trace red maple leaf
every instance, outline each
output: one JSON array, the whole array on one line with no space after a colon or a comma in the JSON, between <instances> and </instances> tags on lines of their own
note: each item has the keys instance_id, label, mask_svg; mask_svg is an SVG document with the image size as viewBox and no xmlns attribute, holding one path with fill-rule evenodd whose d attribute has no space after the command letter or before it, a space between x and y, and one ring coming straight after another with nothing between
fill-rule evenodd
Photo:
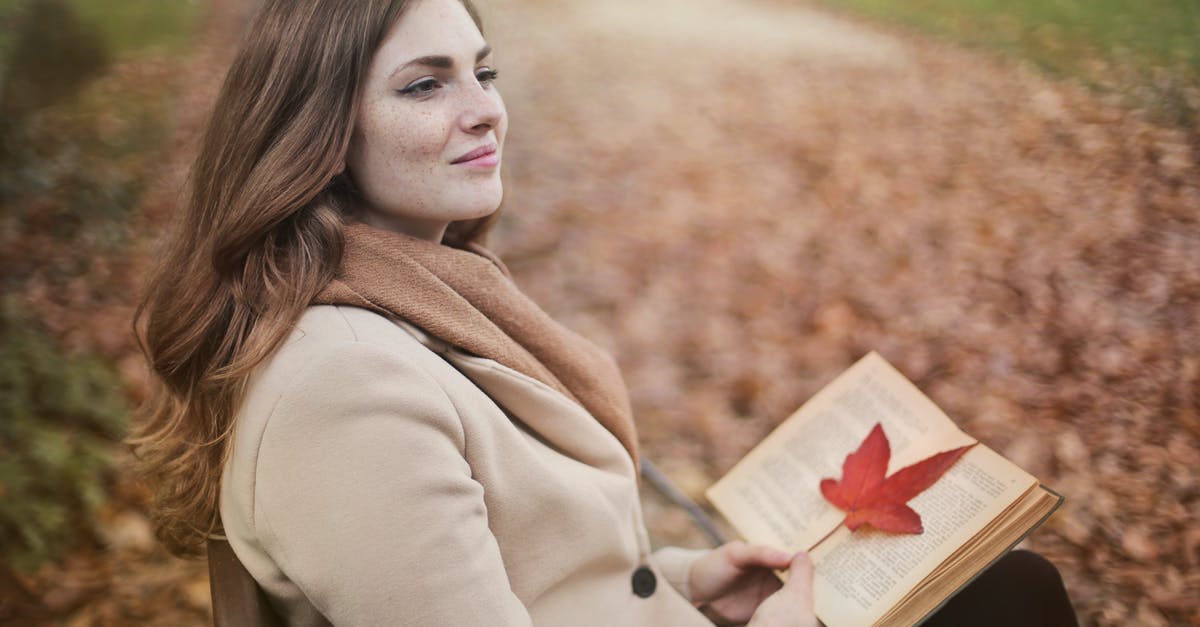
<instances>
[{"instance_id":1,"label":"red maple leaf","mask_svg":"<svg viewBox=\"0 0 1200 627\"><path fill-rule=\"evenodd\" d=\"M828 478L821 480L820 491L830 503L847 512L844 523L852 532L865 523L880 530L896 533L920 534L924 531L920 515L905 504L935 483L973 444L938 453L904 468L885 478L890 458L890 444L878 422L857 450L847 456L843 465L843 476L840 481Z\"/></svg>"}]
</instances>

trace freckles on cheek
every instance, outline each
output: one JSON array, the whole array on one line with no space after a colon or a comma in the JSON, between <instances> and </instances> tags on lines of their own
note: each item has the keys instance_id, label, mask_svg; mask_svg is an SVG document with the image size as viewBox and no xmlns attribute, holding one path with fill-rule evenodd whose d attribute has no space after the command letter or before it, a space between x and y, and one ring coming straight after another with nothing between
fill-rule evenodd
<instances>
[{"instance_id":1,"label":"freckles on cheek","mask_svg":"<svg viewBox=\"0 0 1200 627\"><path fill-rule=\"evenodd\" d=\"M411 118L392 123L386 136L388 143L386 150L398 160L404 161L409 169L434 170L434 163L441 160L445 146L443 139L434 133L430 133L427 127L415 124Z\"/></svg>"}]
</instances>

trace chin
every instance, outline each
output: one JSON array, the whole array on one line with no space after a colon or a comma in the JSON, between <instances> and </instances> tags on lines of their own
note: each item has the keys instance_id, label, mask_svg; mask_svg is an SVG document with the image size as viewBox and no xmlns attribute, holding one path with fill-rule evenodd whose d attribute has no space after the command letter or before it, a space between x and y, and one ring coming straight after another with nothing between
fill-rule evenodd
<instances>
[{"instance_id":1,"label":"chin","mask_svg":"<svg viewBox=\"0 0 1200 627\"><path fill-rule=\"evenodd\" d=\"M493 194L491 193L474 198L469 202L463 204L462 207L468 207L470 208L462 213L466 214L455 219L458 220L465 220L476 219L488 216L496 212L499 208L502 198L502 192L498 190Z\"/></svg>"}]
</instances>

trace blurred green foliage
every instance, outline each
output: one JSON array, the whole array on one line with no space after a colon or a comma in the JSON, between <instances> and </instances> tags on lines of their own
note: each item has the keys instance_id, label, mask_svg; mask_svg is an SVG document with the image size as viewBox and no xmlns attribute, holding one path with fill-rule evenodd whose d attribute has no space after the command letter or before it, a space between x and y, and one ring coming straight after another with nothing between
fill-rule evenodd
<instances>
[{"instance_id":1,"label":"blurred green foliage","mask_svg":"<svg viewBox=\"0 0 1200 627\"><path fill-rule=\"evenodd\" d=\"M121 383L110 366L93 354L64 355L53 340L22 314L10 297L0 303L0 495L0 558L25 571L82 537L92 535L89 521L95 508L104 501L111 478L111 455L113 443L122 437L128 412Z\"/></svg>"},{"instance_id":2,"label":"blurred green foliage","mask_svg":"<svg viewBox=\"0 0 1200 627\"><path fill-rule=\"evenodd\" d=\"M0 0L0 205L0 561L26 570L74 545L95 538L95 508L107 499L114 475L112 455L124 434L129 408L116 369L97 351L64 349L59 338L48 332L35 303L42 298L70 308L72 321L56 320L55 329L86 323L88 308L128 302L134 295L118 291L129 284L106 269L126 253L141 195L157 174L177 80L172 63L187 43L198 8L188 0Z\"/></svg>"},{"instance_id":3,"label":"blurred green foliage","mask_svg":"<svg viewBox=\"0 0 1200 627\"><path fill-rule=\"evenodd\" d=\"M192 29L202 3L197 0L70 0L70 4L75 8L82 21L98 26L109 51L119 58L129 54L141 53L148 49L157 48L165 52L172 53L184 50L191 40Z\"/></svg>"},{"instance_id":4,"label":"blurred green foliage","mask_svg":"<svg viewBox=\"0 0 1200 627\"><path fill-rule=\"evenodd\" d=\"M125 31L111 25L106 31L100 24L118 24L129 8L147 4L139 0L95 2L80 0L0 0L9 4L3 20L11 25L9 40L0 49L0 175L0 198L4 199L6 217L21 220L22 226L51 227L67 238L79 234L80 221L105 222L127 214L146 179L167 122L173 87L163 69L169 58L155 42L188 40L191 30L181 26L159 31L151 40L137 26ZM192 18L197 11L189 1L161 0L151 14L162 27ZM89 19L76 5L107 8L113 15L102 21ZM53 218L30 215L52 207Z\"/></svg>"},{"instance_id":5,"label":"blurred green foliage","mask_svg":"<svg viewBox=\"0 0 1200 627\"><path fill-rule=\"evenodd\" d=\"M118 58L127 54L137 54L151 48L156 48L169 52L177 52L186 48L202 3L197 0L63 0L62 4L66 5L81 23L91 25L108 51ZM23 12L28 11L41 0L0 0L0 24L14 24ZM12 37L15 28L0 29L0 57L8 39Z\"/></svg>"},{"instance_id":6,"label":"blurred green foliage","mask_svg":"<svg viewBox=\"0 0 1200 627\"><path fill-rule=\"evenodd\" d=\"M1195 91L1200 89L1200 3L1195 0L820 0L823 4L898 23L963 44L995 49L1027 58L1053 75L1079 78L1093 87L1115 90L1127 96L1127 104L1144 108L1164 122L1187 126L1196 124L1197 107Z\"/></svg>"},{"instance_id":7,"label":"blurred green foliage","mask_svg":"<svg viewBox=\"0 0 1200 627\"><path fill-rule=\"evenodd\" d=\"M10 24L8 39L3 44L3 57L0 65L3 69L0 98L5 118L2 123L7 127L16 125L31 111L57 102L77 92L109 63L107 49L93 28L78 19L70 5L60 0L37 0L16 5L4 10L4 21Z\"/></svg>"}]
</instances>

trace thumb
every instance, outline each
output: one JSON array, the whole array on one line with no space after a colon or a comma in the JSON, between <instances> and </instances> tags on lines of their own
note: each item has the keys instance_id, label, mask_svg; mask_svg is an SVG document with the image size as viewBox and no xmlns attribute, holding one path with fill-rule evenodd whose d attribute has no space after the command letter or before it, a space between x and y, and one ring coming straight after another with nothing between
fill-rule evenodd
<instances>
[{"instance_id":1,"label":"thumb","mask_svg":"<svg viewBox=\"0 0 1200 627\"><path fill-rule=\"evenodd\" d=\"M812 602L812 584L813 568L809 556L804 553L798 553L791 558L787 581L784 586L761 603L753 614L749 627L787 626L792 627L818 627L820 623L814 613Z\"/></svg>"},{"instance_id":2,"label":"thumb","mask_svg":"<svg viewBox=\"0 0 1200 627\"><path fill-rule=\"evenodd\" d=\"M806 607L812 608L812 590L813 566L809 554L802 552L798 552L793 557L789 566L788 579L781 592L791 595Z\"/></svg>"}]
</instances>

